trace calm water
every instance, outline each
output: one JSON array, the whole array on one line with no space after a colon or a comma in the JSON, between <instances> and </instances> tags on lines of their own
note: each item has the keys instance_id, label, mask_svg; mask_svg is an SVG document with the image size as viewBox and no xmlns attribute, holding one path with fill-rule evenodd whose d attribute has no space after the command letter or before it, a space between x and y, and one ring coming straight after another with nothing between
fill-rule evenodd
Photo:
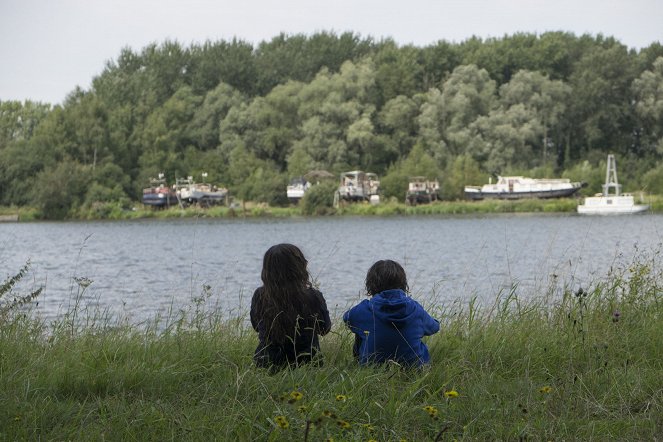
<instances>
[{"instance_id":1,"label":"calm water","mask_svg":"<svg viewBox=\"0 0 663 442\"><path fill-rule=\"evenodd\" d=\"M81 288L74 278L89 278L92 282L84 292L83 304L106 309L135 323L175 309L185 308L207 288L209 302L226 315L246 314L253 290L259 285L262 256L268 247L279 242L291 242L300 246L308 258L311 272L327 299L330 308L338 313L361 297L365 272L375 260L387 258L398 260L406 268L412 294L425 303L469 299L475 295L481 302L491 302L500 291L517 283L520 295L532 296L547 290L553 280L573 288L586 287L593 281L606 276L611 267L627 264L637 254L660 250L663 231L663 215L648 215L628 217L585 217L574 215L510 215L473 218L459 217L338 218L265 220L155 220L119 222L15 223L0 224L0 269L2 278L13 274L29 259L33 265L20 290L43 286L45 290L39 299L39 313L47 319L57 317L67 310Z\"/></svg>"}]
</instances>

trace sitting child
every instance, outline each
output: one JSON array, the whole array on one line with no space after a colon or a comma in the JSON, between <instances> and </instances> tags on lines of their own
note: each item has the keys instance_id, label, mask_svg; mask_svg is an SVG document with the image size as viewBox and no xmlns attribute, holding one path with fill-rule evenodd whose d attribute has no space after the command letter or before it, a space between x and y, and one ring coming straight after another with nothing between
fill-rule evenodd
<instances>
[{"instance_id":1,"label":"sitting child","mask_svg":"<svg viewBox=\"0 0 663 442\"><path fill-rule=\"evenodd\" d=\"M367 274L365 284L370 299L364 300L343 315L343 320L355 335L353 353L362 365L374 363L381 363L392 360L406 366L421 366L430 362L428 348L422 341L423 336L431 335L439 331L439 322L428 314L421 305L407 295L408 286L405 272L401 265L391 260L380 260L373 264Z\"/></svg>"},{"instance_id":2,"label":"sitting child","mask_svg":"<svg viewBox=\"0 0 663 442\"><path fill-rule=\"evenodd\" d=\"M318 336L327 334L332 326L325 300L321 292L312 287L307 267L307 261L299 248L291 244L278 244L268 249L264 256L261 277L263 285L255 290L251 303L250 316L252 326L258 332L259 342L253 358L257 366L277 369L313 361L320 348Z\"/></svg>"}]
</instances>

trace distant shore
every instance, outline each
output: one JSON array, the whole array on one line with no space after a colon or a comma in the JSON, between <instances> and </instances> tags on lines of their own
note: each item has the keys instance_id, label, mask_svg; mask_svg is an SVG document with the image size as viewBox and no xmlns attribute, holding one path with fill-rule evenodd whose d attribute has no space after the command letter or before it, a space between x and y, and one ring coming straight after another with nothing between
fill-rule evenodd
<instances>
[{"instance_id":1,"label":"distant shore","mask_svg":"<svg viewBox=\"0 0 663 442\"><path fill-rule=\"evenodd\" d=\"M108 220L163 219L201 217L211 218L268 217L280 218L312 216L335 216L352 215L363 216L456 215L506 213L575 213L581 198L561 198L557 199L488 200L476 201L461 200L457 201L439 201L428 204L410 205L392 201L377 204L361 203L344 204L337 208L323 208L310 215L303 214L300 206L272 207L264 204L250 202L230 208L223 206L204 208L193 206L184 208L176 207L156 209L137 204L130 209L111 206L101 209L97 207L87 210L82 209L65 220ZM43 220L38 210L31 208L0 207L0 222ZM663 196L645 196L645 202L650 205L649 213L663 213Z\"/></svg>"}]
</instances>

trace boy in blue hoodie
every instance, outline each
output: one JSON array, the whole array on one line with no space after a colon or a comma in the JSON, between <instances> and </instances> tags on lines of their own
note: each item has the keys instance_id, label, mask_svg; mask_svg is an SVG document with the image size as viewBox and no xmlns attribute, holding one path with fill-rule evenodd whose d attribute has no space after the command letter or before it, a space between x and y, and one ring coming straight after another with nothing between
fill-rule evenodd
<instances>
[{"instance_id":1,"label":"boy in blue hoodie","mask_svg":"<svg viewBox=\"0 0 663 442\"><path fill-rule=\"evenodd\" d=\"M428 348L422 341L423 336L431 335L439 331L439 322L428 314L421 305L407 295L408 286L405 272L401 265L391 260L380 260L373 264L367 274L365 284L370 299L362 301L343 315L343 320L355 335L353 353L361 365L380 363L393 360L404 366L422 366L430 362Z\"/></svg>"}]
</instances>

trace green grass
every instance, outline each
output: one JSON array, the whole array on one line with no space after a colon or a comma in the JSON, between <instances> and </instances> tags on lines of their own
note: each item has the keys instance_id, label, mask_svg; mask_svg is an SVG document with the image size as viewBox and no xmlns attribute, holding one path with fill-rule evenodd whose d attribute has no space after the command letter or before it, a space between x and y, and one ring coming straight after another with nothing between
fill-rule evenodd
<instances>
[{"instance_id":1,"label":"green grass","mask_svg":"<svg viewBox=\"0 0 663 442\"><path fill-rule=\"evenodd\" d=\"M104 316L70 312L54 324L45 325L16 310L0 319L0 440L310 440L390 441L405 440L655 440L663 435L663 321L662 276L655 255L614 273L580 294L567 291L555 298L553 290L527 302L510 293L498 294L493 305L480 306L475 302L459 302L427 308L441 320L441 332L427 339L433 364L424 370L404 371L394 364L375 368L357 367L350 354L352 336L340 323L321 342L326 364L321 368L307 367L271 374L253 366L251 357L258 339L242 318L224 318L205 306L205 299L197 299L193 314L162 319L138 326L127 325Z\"/></svg>"}]
</instances>

